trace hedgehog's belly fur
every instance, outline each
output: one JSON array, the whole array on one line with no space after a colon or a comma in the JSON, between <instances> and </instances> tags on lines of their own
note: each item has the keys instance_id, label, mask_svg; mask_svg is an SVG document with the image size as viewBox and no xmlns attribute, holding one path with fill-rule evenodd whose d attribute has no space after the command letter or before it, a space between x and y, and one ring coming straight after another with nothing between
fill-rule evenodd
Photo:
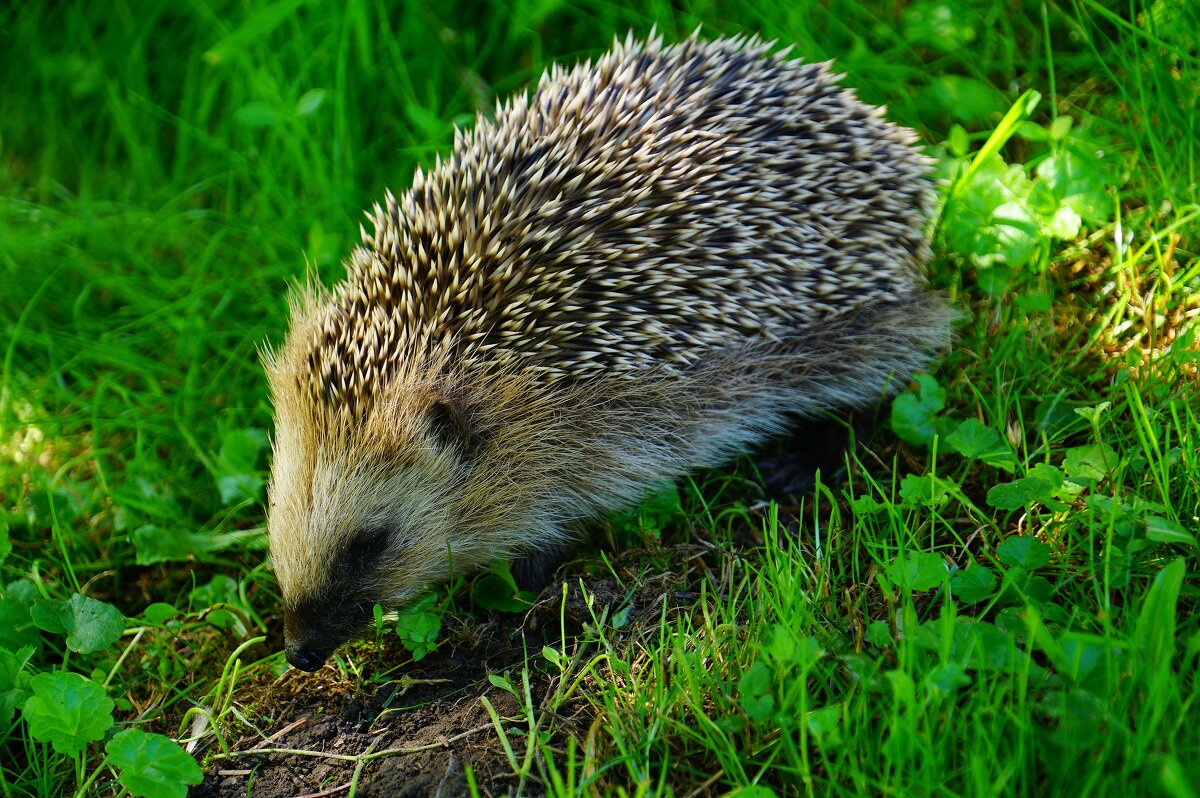
<instances>
[{"instance_id":1,"label":"hedgehog's belly fur","mask_svg":"<svg viewBox=\"0 0 1200 798\"><path fill-rule=\"evenodd\" d=\"M503 558L560 545L582 521L637 501L647 486L723 460L782 431L789 417L869 404L892 392L949 342L952 311L925 287L922 269L930 253L922 232L933 200L924 159L909 147L910 135L840 88L825 69L766 56L759 44L690 40L673 48L627 43L597 63L545 78L529 105L513 103L457 140L454 155L375 215L375 232L352 255L349 278L329 292L308 288L294 305L289 337L266 362L277 414L269 525L272 558L283 591L288 661L308 670L369 623L375 603L394 609L432 583Z\"/></svg>"}]
</instances>

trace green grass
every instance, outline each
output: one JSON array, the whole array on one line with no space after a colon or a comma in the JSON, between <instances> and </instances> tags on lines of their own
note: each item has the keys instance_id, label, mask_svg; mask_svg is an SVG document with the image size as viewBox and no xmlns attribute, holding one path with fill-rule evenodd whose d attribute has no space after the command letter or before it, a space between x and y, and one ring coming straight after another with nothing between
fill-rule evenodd
<instances>
[{"instance_id":1,"label":"green grass","mask_svg":"<svg viewBox=\"0 0 1200 798\"><path fill-rule=\"evenodd\" d=\"M664 576L695 600L663 603L634 622L613 606L500 680L522 711L495 724L524 730L502 754L528 790L639 795L1200 795L1200 387L1200 301L1200 11L1186 0L1133 3L750 2L619 5L539 2L441 4L357 2L163 4L125 0L116 3L10 4L0 15L0 531L0 792L7 796L115 794L145 773L127 749L155 751L161 737L111 736L124 728L200 738L197 754L207 767L233 731L255 724L240 693L245 673L282 671L279 654L241 642L278 630L278 594L264 556L262 491L271 418L257 352L286 329L286 286L312 269L330 283L357 235L361 211L450 146L453 127L535 78L546 63L595 55L626 30L681 38L702 23L706 35L754 32L791 44L804 59L834 58L861 95L917 130L939 160L949 201L939 222L933 280L967 311L957 346L937 372L881 416L881 428L848 459L846 479L805 497L795 538L741 484L714 473L682 487L680 503L620 521L612 535L641 554L606 567L628 591ZM70 687L92 725L51 734L29 696L62 697ZM195 775L178 760L155 795Z\"/></svg>"}]
</instances>

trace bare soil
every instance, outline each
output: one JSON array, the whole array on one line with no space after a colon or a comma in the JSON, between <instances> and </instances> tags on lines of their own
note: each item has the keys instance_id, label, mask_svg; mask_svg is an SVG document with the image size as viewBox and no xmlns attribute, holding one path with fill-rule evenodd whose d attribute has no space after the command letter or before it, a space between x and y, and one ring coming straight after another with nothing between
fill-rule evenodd
<instances>
[{"instance_id":1,"label":"bare soil","mask_svg":"<svg viewBox=\"0 0 1200 798\"><path fill-rule=\"evenodd\" d=\"M469 625L448 619L438 648L418 662L402 665L392 678L373 683L369 674L356 681L330 664L313 675L291 670L272 682L266 677L239 688L236 705L253 726L237 724L240 735L227 741L235 756L215 758L202 783L190 792L191 798L289 798L348 795L359 755L391 751L362 765L355 794L364 797L446 798L469 794L466 769L470 767L481 796L541 796L547 794L535 775L522 784L510 765L481 697L486 696L509 730L525 727L523 711L514 696L489 682L488 674L517 670L510 678L520 685L519 667L529 661L535 708L552 687L552 677L539 671L542 645L558 645L563 623L569 636L607 607L611 612L631 601L637 610L636 618L650 623L658 618L666 584L657 579L631 597L610 578L584 576L589 602L578 587L572 588L563 609L560 589L552 591L525 616L508 615ZM379 647L357 644L354 659L360 663L376 659L381 667L408 661L409 656L392 637ZM558 733L585 728L592 718L583 700L559 709ZM525 738L512 735L511 744L519 757L523 756Z\"/></svg>"},{"instance_id":2,"label":"bare soil","mask_svg":"<svg viewBox=\"0 0 1200 798\"><path fill-rule=\"evenodd\" d=\"M190 791L193 798L332 796L348 794L358 764L352 758L370 752L400 750L365 763L359 775L356 796L459 796L468 794L465 766L470 766L483 795L515 795L517 780L508 764L495 730L480 698L486 696L502 718L518 716L520 708L512 695L488 682L487 673L504 671L523 662L521 646L509 644L508 636L499 626L472 633L470 642L460 627L453 643L443 645L420 661L402 668L402 676L376 683L352 680L330 664L314 675L291 670L274 682L240 691L259 733L246 727L240 738L228 740L231 751L286 750L278 753L247 753L215 761L202 784ZM403 662L409 657L398 644L384 644L381 662ZM534 785L521 794L542 795L542 789ZM341 755L345 760L319 754Z\"/></svg>"}]
</instances>

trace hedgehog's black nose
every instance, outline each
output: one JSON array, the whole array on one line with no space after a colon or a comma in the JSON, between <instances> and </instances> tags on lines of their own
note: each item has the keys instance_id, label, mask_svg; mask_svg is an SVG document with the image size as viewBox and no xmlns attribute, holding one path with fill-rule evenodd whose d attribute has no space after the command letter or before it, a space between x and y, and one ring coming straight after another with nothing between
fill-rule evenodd
<instances>
[{"instance_id":1,"label":"hedgehog's black nose","mask_svg":"<svg viewBox=\"0 0 1200 798\"><path fill-rule=\"evenodd\" d=\"M322 667L326 659L326 655L313 649L300 646L286 648L285 653L287 661L295 668L308 672L313 672Z\"/></svg>"}]
</instances>

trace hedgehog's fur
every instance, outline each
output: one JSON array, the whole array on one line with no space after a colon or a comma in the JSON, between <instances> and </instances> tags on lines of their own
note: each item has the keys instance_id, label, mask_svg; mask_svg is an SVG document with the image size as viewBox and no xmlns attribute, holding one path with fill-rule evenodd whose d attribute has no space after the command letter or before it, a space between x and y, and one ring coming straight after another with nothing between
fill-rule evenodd
<instances>
[{"instance_id":1,"label":"hedgehog's fur","mask_svg":"<svg viewBox=\"0 0 1200 798\"><path fill-rule=\"evenodd\" d=\"M370 621L372 606L400 607L433 582L498 559L554 549L572 536L578 522L636 501L647 486L713 464L784 430L789 416L869 404L894 390L949 342L952 311L925 287L926 227L933 201L928 161L912 148L914 136L840 86L826 66L789 61L756 39L701 40L695 36L674 46L628 40L595 62L545 74L531 99L521 95L455 138L453 153L373 215L374 231L351 256L347 279L331 291L307 288L294 301L290 335L266 362L277 413L269 527L272 556L285 602L285 635L292 664L310 669Z\"/></svg>"}]
</instances>

